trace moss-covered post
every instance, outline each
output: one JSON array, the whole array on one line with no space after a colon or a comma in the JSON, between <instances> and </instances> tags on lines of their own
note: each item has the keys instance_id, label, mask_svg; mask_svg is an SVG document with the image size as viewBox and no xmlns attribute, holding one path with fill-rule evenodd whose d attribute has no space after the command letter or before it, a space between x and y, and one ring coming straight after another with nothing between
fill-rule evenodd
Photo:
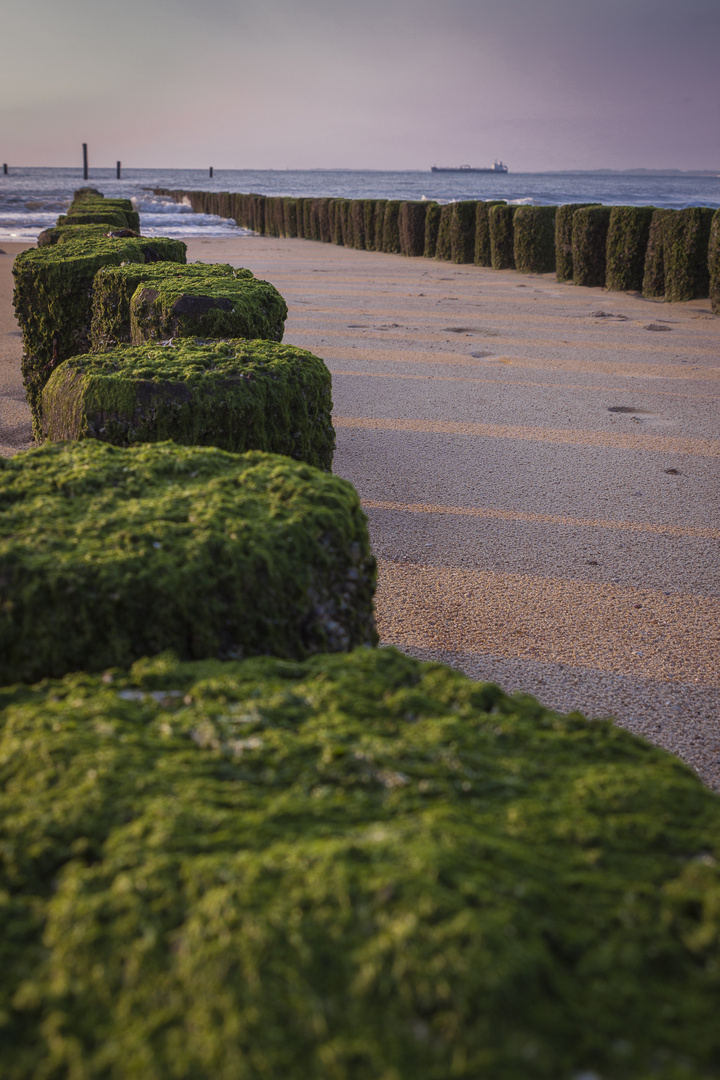
<instances>
[{"instance_id":1,"label":"moss-covered post","mask_svg":"<svg viewBox=\"0 0 720 1080\"><path fill-rule=\"evenodd\" d=\"M464 200L452 204L452 216L450 225L451 261L457 264L473 263L475 251L475 235L477 206L475 201Z\"/></svg>"},{"instance_id":2,"label":"moss-covered post","mask_svg":"<svg viewBox=\"0 0 720 1080\"><path fill-rule=\"evenodd\" d=\"M298 207L297 200L290 198L282 199L284 236L288 238L297 238L298 234L298 217L297 213Z\"/></svg>"},{"instance_id":3,"label":"moss-covered post","mask_svg":"<svg viewBox=\"0 0 720 1080\"><path fill-rule=\"evenodd\" d=\"M352 200L350 206L350 214L353 243L354 248L360 250L364 250L366 246L365 221L365 205L363 200Z\"/></svg>"},{"instance_id":4,"label":"moss-covered post","mask_svg":"<svg viewBox=\"0 0 720 1080\"><path fill-rule=\"evenodd\" d=\"M646 254L651 221L654 211L652 207L614 206L611 211L607 237L607 260L605 285L607 289L614 291L638 291L642 290Z\"/></svg>"},{"instance_id":5,"label":"moss-covered post","mask_svg":"<svg viewBox=\"0 0 720 1080\"><path fill-rule=\"evenodd\" d=\"M383 241L381 250L385 253L390 253L395 254L400 253L399 216L401 202L398 200L387 200L385 207L383 226Z\"/></svg>"},{"instance_id":6,"label":"moss-covered post","mask_svg":"<svg viewBox=\"0 0 720 1080\"><path fill-rule=\"evenodd\" d=\"M364 229L365 243L366 250L371 251L375 251L375 208L376 200L363 200Z\"/></svg>"},{"instance_id":7,"label":"moss-covered post","mask_svg":"<svg viewBox=\"0 0 720 1080\"><path fill-rule=\"evenodd\" d=\"M651 299L665 298L665 282L663 244L663 223L666 216L672 213L670 209L661 208L655 210L651 217L644 266L642 289L643 297Z\"/></svg>"},{"instance_id":8,"label":"moss-covered post","mask_svg":"<svg viewBox=\"0 0 720 1080\"><path fill-rule=\"evenodd\" d=\"M425 216L425 237L423 253L423 257L434 259L436 255L437 243L441 214L441 205L435 202L429 202Z\"/></svg>"},{"instance_id":9,"label":"moss-covered post","mask_svg":"<svg viewBox=\"0 0 720 1080\"><path fill-rule=\"evenodd\" d=\"M401 254L408 256L422 256L425 249L425 221L427 209L430 204L426 201L403 201L401 205L398 220Z\"/></svg>"},{"instance_id":10,"label":"moss-covered post","mask_svg":"<svg viewBox=\"0 0 720 1080\"><path fill-rule=\"evenodd\" d=\"M598 205L576 210L573 215L572 238L573 264L573 284L588 287L601 287L605 286L606 266L607 236L611 211L611 207Z\"/></svg>"},{"instance_id":11,"label":"moss-covered post","mask_svg":"<svg viewBox=\"0 0 720 1080\"><path fill-rule=\"evenodd\" d=\"M452 256L451 235L451 228L453 212L453 203L448 203L441 206L435 250L435 259L442 261L450 261Z\"/></svg>"},{"instance_id":12,"label":"moss-covered post","mask_svg":"<svg viewBox=\"0 0 720 1080\"><path fill-rule=\"evenodd\" d=\"M556 208L552 206L519 206L515 212L513 220L514 248L515 267L519 272L538 274L553 272L556 268L555 255L555 220Z\"/></svg>"},{"instance_id":13,"label":"moss-covered post","mask_svg":"<svg viewBox=\"0 0 720 1080\"><path fill-rule=\"evenodd\" d=\"M331 216L331 199L324 197L317 200L317 210L320 235L320 240L325 243L333 243L333 232Z\"/></svg>"},{"instance_id":14,"label":"moss-covered post","mask_svg":"<svg viewBox=\"0 0 720 1080\"><path fill-rule=\"evenodd\" d=\"M556 257L556 279L561 282L572 281L573 275L572 230L573 215L576 210L595 204L564 204L557 208L555 221L556 233L555 237Z\"/></svg>"},{"instance_id":15,"label":"moss-covered post","mask_svg":"<svg viewBox=\"0 0 720 1080\"><path fill-rule=\"evenodd\" d=\"M515 268L514 255L514 244L513 219L517 207L513 205L497 204L490 207L489 212L489 225L492 268L498 270Z\"/></svg>"},{"instance_id":16,"label":"moss-covered post","mask_svg":"<svg viewBox=\"0 0 720 1080\"><path fill-rule=\"evenodd\" d=\"M674 302L705 298L709 296L708 252L711 226L714 210L702 207L691 207L671 211L663 218L663 253L665 284L665 299Z\"/></svg>"},{"instance_id":17,"label":"moss-covered post","mask_svg":"<svg viewBox=\"0 0 720 1080\"><path fill-rule=\"evenodd\" d=\"M712 220L709 243L708 259L709 279L709 290L712 310L715 314L720 315L720 210L716 210Z\"/></svg>"},{"instance_id":18,"label":"moss-covered post","mask_svg":"<svg viewBox=\"0 0 720 1080\"><path fill-rule=\"evenodd\" d=\"M492 266L489 222L489 210L491 206L500 204L500 200L487 202L479 201L476 207L475 242L474 263L479 266L488 267Z\"/></svg>"},{"instance_id":19,"label":"moss-covered post","mask_svg":"<svg viewBox=\"0 0 720 1080\"><path fill-rule=\"evenodd\" d=\"M388 200L375 200L374 225L374 250L378 252L383 252L383 237L385 208Z\"/></svg>"}]
</instances>

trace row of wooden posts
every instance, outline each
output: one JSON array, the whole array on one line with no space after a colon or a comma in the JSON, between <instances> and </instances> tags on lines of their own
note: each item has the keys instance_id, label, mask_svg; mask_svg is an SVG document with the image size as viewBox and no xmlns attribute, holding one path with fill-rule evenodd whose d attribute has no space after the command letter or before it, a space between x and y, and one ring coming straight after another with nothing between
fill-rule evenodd
<instances>
[{"instance_id":1,"label":"row of wooden posts","mask_svg":"<svg viewBox=\"0 0 720 1080\"><path fill-rule=\"evenodd\" d=\"M638 291L647 297L678 301L712 297L714 311L720 312L720 211L698 206L674 211L663 208L574 204L559 206L518 206L499 201L468 200L441 205L433 201L361 200L338 198L299 198L225 192L186 191L157 188L155 194L190 203L193 211L221 216L262 235L309 239L364 250L438 259L530 273L555 273L558 280L619 291Z\"/></svg>"}]
</instances>

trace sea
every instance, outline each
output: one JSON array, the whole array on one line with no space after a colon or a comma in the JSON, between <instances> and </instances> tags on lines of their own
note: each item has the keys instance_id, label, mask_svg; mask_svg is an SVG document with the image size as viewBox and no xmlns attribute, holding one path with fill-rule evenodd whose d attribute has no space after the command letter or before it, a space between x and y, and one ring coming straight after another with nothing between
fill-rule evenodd
<instances>
[{"instance_id":1,"label":"sea","mask_svg":"<svg viewBox=\"0 0 720 1080\"><path fill-rule=\"evenodd\" d=\"M720 175L595 172L524 173L434 173L430 171L278 170L215 170L213 179L206 170L125 169L118 180L114 169L91 169L86 182L79 168L23 168L10 166L7 175L0 173L0 241L34 241L40 231L54 224L58 215L67 210L74 190L88 183L106 196L130 198L140 214L142 234L175 237L230 237L249 233L231 221L210 215L194 214L189 206L153 194L153 188L241 192L302 197L387 198L406 200L428 199L443 203L465 199L503 199L513 204L536 205L595 202L611 205L649 205L672 208L699 206L720 208Z\"/></svg>"}]
</instances>

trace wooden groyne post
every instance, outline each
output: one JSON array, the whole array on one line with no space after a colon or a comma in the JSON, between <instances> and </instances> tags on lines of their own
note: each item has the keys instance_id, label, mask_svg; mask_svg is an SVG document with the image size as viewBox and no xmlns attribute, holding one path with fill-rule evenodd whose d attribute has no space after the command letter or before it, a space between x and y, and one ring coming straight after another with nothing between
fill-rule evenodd
<instances>
[{"instance_id":1,"label":"wooden groyne post","mask_svg":"<svg viewBox=\"0 0 720 1080\"><path fill-rule=\"evenodd\" d=\"M86 181L88 178L88 154L87 143L82 143L83 153L83 177Z\"/></svg>"}]
</instances>

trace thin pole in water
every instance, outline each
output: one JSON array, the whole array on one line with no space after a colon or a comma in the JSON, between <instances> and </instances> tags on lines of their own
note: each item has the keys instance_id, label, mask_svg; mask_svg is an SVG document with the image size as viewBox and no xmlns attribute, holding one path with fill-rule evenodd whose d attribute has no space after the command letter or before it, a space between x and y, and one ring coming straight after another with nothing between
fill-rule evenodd
<instances>
[{"instance_id":1,"label":"thin pole in water","mask_svg":"<svg viewBox=\"0 0 720 1080\"><path fill-rule=\"evenodd\" d=\"M4 175L8 175L8 166L5 162L3 165L3 171Z\"/></svg>"},{"instance_id":2,"label":"thin pole in water","mask_svg":"<svg viewBox=\"0 0 720 1080\"><path fill-rule=\"evenodd\" d=\"M213 175L214 171L212 165L209 169L209 177L213 179Z\"/></svg>"},{"instance_id":3,"label":"thin pole in water","mask_svg":"<svg viewBox=\"0 0 720 1080\"><path fill-rule=\"evenodd\" d=\"M83 151L83 176L86 181L88 178L88 156L87 143L82 143Z\"/></svg>"},{"instance_id":4,"label":"thin pole in water","mask_svg":"<svg viewBox=\"0 0 720 1080\"><path fill-rule=\"evenodd\" d=\"M117 160L116 167L116 178L119 179L121 178L121 162Z\"/></svg>"}]
</instances>

